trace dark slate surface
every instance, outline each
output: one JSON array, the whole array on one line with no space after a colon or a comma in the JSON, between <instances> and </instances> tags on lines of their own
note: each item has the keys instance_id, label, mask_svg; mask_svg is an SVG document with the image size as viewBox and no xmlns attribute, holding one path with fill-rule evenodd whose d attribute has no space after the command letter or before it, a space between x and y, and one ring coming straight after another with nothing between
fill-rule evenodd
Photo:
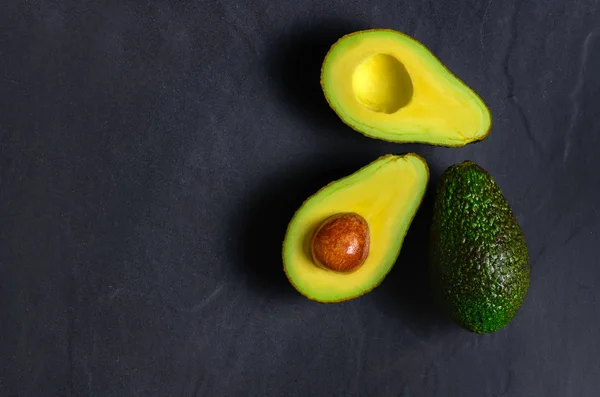
<instances>
[{"instance_id":1,"label":"dark slate surface","mask_svg":"<svg viewBox=\"0 0 600 397\"><path fill-rule=\"evenodd\" d=\"M600 262L598 258L600 138L600 4L596 0L504 1L222 1L5 1L0 2L0 381L1 396L597 396L600 389ZM385 153L415 151L428 159L434 184L446 166L469 158L491 171L518 215L530 247L533 280L525 305L507 329L483 337L460 330L440 315L424 289L425 243L432 196L428 196L409 234L397 266L377 290L359 299L336 305L321 305L304 299L290 287L281 271L280 246L285 226L300 202L327 182L341 177ZM370 27L389 27L408 33L430 47L445 64L484 98L494 114L493 132L485 141L459 149L390 144L366 138L344 126L326 106L318 83L320 62L328 46L344 33Z\"/></svg>"}]
</instances>

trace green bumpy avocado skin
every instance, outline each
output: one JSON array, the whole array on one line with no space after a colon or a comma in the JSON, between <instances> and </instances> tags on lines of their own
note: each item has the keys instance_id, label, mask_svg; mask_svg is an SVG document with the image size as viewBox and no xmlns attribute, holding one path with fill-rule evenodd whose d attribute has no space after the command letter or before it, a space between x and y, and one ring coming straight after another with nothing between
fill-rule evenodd
<instances>
[{"instance_id":1,"label":"green bumpy avocado skin","mask_svg":"<svg viewBox=\"0 0 600 397\"><path fill-rule=\"evenodd\" d=\"M481 334L494 332L506 326L513 318L522 305L530 285L530 272L528 251L524 235L506 199L490 174L473 162L466 161L452 166L445 171L437 188L431 230L430 272L432 288L442 306L458 325L473 332Z\"/></svg>"}]
</instances>

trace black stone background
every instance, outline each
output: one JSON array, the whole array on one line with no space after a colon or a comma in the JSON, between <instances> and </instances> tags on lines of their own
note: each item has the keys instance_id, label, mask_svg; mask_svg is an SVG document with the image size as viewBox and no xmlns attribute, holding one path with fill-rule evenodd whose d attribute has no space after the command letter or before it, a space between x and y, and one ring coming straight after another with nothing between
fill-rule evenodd
<instances>
[{"instance_id":1,"label":"black stone background","mask_svg":"<svg viewBox=\"0 0 600 397\"><path fill-rule=\"evenodd\" d=\"M3 0L0 5L0 396L596 396L600 394L600 262L598 258L599 209L600 3L595 0L501 1L313 1L27 1ZM413 151L424 156L431 167L433 186L446 166L470 158L492 173L516 212L530 246L532 282L525 304L509 327L483 337L458 329L438 312L425 288L425 244L431 205L429 194L409 232L397 265L377 290L362 298L335 305L322 305L304 299L288 284L281 270L280 247L287 222L304 199L325 184L352 172L383 154ZM457 75L480 94L494 113L493 129L487 140L458 149L386 143L364 137L342 124L326 104L319 86L319 66L329 46L344 34L361 28L395 28L423 42Z\"/></svg>"}]
</instances>

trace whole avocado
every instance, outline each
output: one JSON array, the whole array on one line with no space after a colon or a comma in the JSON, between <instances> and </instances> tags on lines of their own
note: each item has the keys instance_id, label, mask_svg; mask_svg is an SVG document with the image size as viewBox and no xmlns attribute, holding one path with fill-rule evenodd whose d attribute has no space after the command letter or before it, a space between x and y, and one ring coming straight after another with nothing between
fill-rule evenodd
<instances>
[{"instance_id":1,"label":"whole avocado","mask_svg":"<svg viewBox=\"0 0 600 397\"><path fill-rule=\"evenodd\" d=\"M437 186L430 237L430 279L432 288L441 305L457 324L470 331L481 334L494 332L508 325L522 305L530 285L530 271L528 250L523 233L513 212L498 186L490 174L472 161L467 161L447 167Z\"/></svg>"}]
</instances>

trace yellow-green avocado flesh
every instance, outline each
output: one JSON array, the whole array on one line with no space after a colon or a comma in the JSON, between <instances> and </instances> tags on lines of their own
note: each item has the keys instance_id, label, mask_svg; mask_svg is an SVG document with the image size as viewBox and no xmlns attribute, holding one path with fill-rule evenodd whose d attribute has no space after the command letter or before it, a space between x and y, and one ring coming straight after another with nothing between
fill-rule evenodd
<instances>
[{"instance_id":1,"label":"yellow-green avocado flesh","mask_svg":"<svg viewBox=\"0 0 600 397\"><path fill-rule=\"evenodd\" d=\"M297 211L288 226L283 245L283 259L285 272L289 280L298 291L309 299L325 303L345 301L365 294L380 284L396 262L405 236L424 196L429 179L429 169L424 159L415 154L410 153L405 155L388 155L381 157L350 175L329 184L307 199ZM370 232L370 252L364 264L353 273L340 273L315 265L310 254L310 240L313 233L324 220L333 215L341 212L351 212L359 214L367 221Z\"/></svg>"},{"instance_id":2,"label":"yellow-green avocado flesh","mask_svg":"<svg viewBox=\"0 0 600 397\"><path fill-rule=\"evenodd\" d=\"M376 29L356 32L342 37L331 47L322 65L321 85L328 103L342 121L357 131L372 138L396 142L411 142L453 147L462 146L485 138L491 127L491 114L483 100L469 87L447 69L423 44L404 34L390 29Z\"/></svg>"}]
</instances>

